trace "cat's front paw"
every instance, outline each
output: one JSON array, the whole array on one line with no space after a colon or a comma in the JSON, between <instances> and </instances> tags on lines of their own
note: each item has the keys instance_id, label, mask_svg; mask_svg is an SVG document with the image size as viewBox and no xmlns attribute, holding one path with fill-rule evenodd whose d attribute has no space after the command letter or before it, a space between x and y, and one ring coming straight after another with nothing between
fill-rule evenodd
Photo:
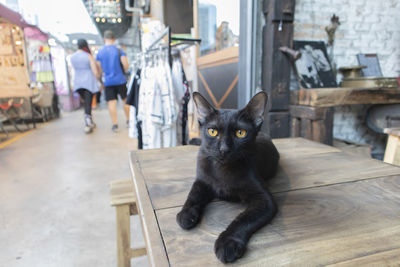
<instances>
[{"instance_id":1,"label":"cat's front paw","mask_svg":"<svg viewBox=\"0 0 400 267\"><path fill-rule=\"evenodd\" d=\"M199 222L200 218L200 212L196 209L192 207L192 208L187 209L183 209L177 214L176 218L177 222L182 228L187 230L192 228Z\"/></svg>"},{"instance_id":2,"label":"cat's front paw","mask_svg":"<svg viewBox=\"0 0 400 267\"><path fill-rule=\"evenodd\" d=\"M215 243L214 250L217 257L221 262L226 263L230 263L242 257L246 249L246 243L237 238L231 236L225 233L223 231L218 238Z\"/></svg>"}]
</instances>

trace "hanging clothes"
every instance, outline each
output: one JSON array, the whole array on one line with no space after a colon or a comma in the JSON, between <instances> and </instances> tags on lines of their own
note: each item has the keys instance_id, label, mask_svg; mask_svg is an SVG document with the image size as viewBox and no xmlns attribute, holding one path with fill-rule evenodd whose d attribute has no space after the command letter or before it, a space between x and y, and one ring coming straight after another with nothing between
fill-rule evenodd
<instances>
[{"instance_id":1,"label":"hanging clothes","mask_svg":"<svg viewBox=\"0 0 400 267\"><path fill-rule=\"evenodd\" d=\"M142 71L142 79L139 91L139 96L138 111L137 120L141 122L142 130L142 135L143 149L159 148L160 146L159 141L160 137L157 135L157 131L155 126L152 121L152 111L155 87L156 86L156 82L154 78L154 70L150 68L144 68Z\"/></svg>"},{"instance_id":2,"label":"hanging clothes","mask_svg":"<svg viewBox=\"0 0 400 267\"><path fill-rule=\"evenodd\" d=\"M183 82L185 88L185 92L182 101L182 113L181 111L182 117L181 119L182 123L182 145L187 145L188 143L189 137L188 124L187 126L188 116L188 105L190 98L190 89L189 84L186 78L186 76L182 68L182 72Z\"/></svg>"},{"instance_id":3,"label":"hanging clothes","mask_svg":"<svg viewBox=\"0 0 400 267\"><path fill-rule=\"evenodd\" d=\"M173 61L172 68L172 73L174 89L176 101L179 106L179 110L178 119L176 123L177 131L177 142L182 145L187 145L188 136L187 121L187 105L190 98L189 85L187 81L185 76L180 58L176 57Z\"/></svg>"},{"instance_id":4,"label":"hanging clothes","mask_svg":"<svg viewBox=\"0 0 400 267\"><path fill-rule=\"evenodd\" d=\"M141 82L139 90L138 111L137 120L141 122L142 130L143 149L162 148L176 146L176 131L177 105L175 101L172 82L171 70L166 60L160 58L151 64L145 65L141 72Z\"/></svg>"},{"instance_id":5,"label":"hanging clothes","mask_svg":"<svg viewBox=\"0 0 400 267\"><path fill-rule=\"evenodd\" d=\"M128 87L128 93L126 101L126 104L130 105L129 128L129 137L138 139L138 149L143 149L142 135L141 124L137 119L139 103L139 90L141 83L141 70L139 67L133 77L130 81Z\"/></svg>"},{"instance_id":6,"label":"hanging clothes","mask_svg":"<svg viewBox=\"0 0 400 267\"><path fill-rule=\"evenodd\" d=\"M130 110L129 137L138 139L138 149L148 149L172 147L178 145L186 145L188 140L187 113L187 107L190 97L190 89L179 57L173 59L172 69L164 53L161 49L148 54L142 54L141 59L137 60L138 67L136 73L130 80L128 86L128 93L126 104L131 106Z\"/></svg>"}]
</instances>

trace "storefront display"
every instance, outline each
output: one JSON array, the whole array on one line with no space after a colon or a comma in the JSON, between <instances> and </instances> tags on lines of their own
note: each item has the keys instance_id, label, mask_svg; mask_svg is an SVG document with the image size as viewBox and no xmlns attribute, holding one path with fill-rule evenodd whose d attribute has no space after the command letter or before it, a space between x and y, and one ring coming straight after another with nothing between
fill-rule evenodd
<instances>
[{"instance_id":1,"label":"storefront display","mask_svg":"<svg viewBox=\"0 0 400 267\"><path fill-rule=\"evenodd\" d=\"M22 29L17 25L9 23L5 20L0 18L0 43L1 41L0 50L0 98L21 97L27 97L31 96L31 91L29 88L29 79L25 57L24 40L24 35Z\"/></svg>"},{"instance_id":2,"label":"storefront display","mask_svg":"<svg viewBox=\"0 0 400 267\"><path fill-rule=\"evenodd\" d=\"M48 44L49 37L38 28L33 26L29 26L24 28L26 44L28 54L30 78L30 85L34 93L33 102L36 115L35 116L45 121L59 116L58 98L56 92L54 75L50 47Z\"/></svg>"},{"instance_id":3,"label":"storefront display","mask_svg":"<svg viewBox=\"0 0 400 267\"><path fill-rule=\"evenodd\" d=\"M0 115L2 122L7 121L14 126L17 131L22 131L29 128L28 126L21 128L17 124L21 122L25 123L27 118L31 118L32 113L30 97L32 93L29 87L29 78L27 66L24 35L23 28L26 24L18 14L0 4Z\"/></svg>"}]
</instances>

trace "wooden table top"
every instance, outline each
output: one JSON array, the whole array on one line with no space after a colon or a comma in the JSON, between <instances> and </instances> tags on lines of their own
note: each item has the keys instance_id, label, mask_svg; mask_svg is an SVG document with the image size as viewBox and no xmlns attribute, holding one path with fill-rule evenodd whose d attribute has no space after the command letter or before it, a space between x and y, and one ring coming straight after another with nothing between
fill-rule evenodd
<instances>
[{"instance_id":1,"label":"wooden table top","mask_svg":"<svg viewBox=\"0 0 400 267\"><path fill-rule=\"evenodd\" d=\"M279 212L272 222L254 234L250 240L244 257L235 262L232 266L306 266L327 265L350 266L370 264L400 263L400 168L375 160L348 154L332 147L300 138L273 140L281 155L280 168L277 176L271 180L270 188L278 204ZM185 201L195 177L195 166L198 147L192 146L184 146L172 148L131 152L131 170L150 263L154 266L223 266L214 255L213 249L216 238L245 207L241 204L219 201L215 201L207 206L201 223L193 229L188 231L181 229L176 222L176 215Z\"/></svg>"}]
</instances>

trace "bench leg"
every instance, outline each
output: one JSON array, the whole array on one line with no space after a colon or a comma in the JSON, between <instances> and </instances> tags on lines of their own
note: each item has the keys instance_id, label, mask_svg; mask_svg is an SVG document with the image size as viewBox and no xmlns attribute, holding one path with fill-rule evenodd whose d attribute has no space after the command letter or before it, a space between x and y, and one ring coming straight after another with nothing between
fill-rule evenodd
<instances>
[{"instance_id":1,"label":"bench leg","mask_svg":"<svg viewBox=\"0 0 400 267\"><path fill-rule=\"evenodd\" d=\"M116 211L117 233L117 249L118 267L130 267L130 260L131 256L130 247L131 243L130 236L130 204L120 205L116 206Z\"/></svg>"}]
</instances>

